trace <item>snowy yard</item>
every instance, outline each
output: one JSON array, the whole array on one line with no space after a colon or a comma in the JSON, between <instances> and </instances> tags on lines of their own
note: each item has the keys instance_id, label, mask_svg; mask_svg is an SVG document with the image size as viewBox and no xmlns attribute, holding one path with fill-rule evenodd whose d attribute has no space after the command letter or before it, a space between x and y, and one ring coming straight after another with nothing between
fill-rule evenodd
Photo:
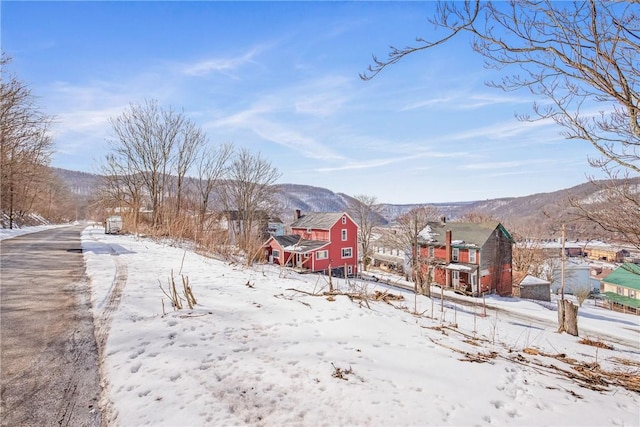
<instances>
[{"instance_id":1,"label":"snowy yard","mask_svg":"<svg viewBox=\"0 0 640 427\"><path fill-rule=\"evenodd\" d=\"M365 302L345 296L308 295L329 290L326 277L299 275L269 265L247 268L208 258L177 248L127 236L104 235L102 227L89 228L83 232L82 243L91 287L97 339L104 348L104 371L110 420L113 425L193 426L210 425L380 425L640 425L640 394L615 384L612 376L597 376L600 371L633 374L637 385L640 356L640 318L586 305L580 311L581 338L555 333L556 312L531 302L489 297L487 315L483 318L481 306L446 303L443 312L438 299L417 298L419 316L415 316L413 293L369 283L367 292L386 291L405 299ZM180 273L188 278L198 303L194 309L173 310L159 285L166 289L172 271L181 289ZM579 343L584 337L613 347L609 350ZM364 286L333 279L343 292Z\"/></svg>"},{"instance_id":2,"label":"snowy yard","mask_svg":"<svg viewBox=\"0 0 640 427\"><path fill-rule=\"evenodd\" d=\"M333 285L346 295L328 295L328 278L314 275L299 275L271 265L248 267L207 258L179 248L129 236L106 235L100 225L84 229L82 243L91 290L97 340L103 351L104 406L111 425L135 426L270 425L385 425L640 425L640 318L595 307L590 300L579 310L581 338L556 333L556 312L551 304L541 304L509 298L487 297L485 309L481 300L444 292L455 299L441 306L439 298L414 297L412 292L373 283L333 279ZM160 285L167 291L172 272L179 290L182 286L181 275L188 278L198 303L194 309L173 310ZM0 233L0 239L53 227L45 226ZM372 298L367 302L358 297L364 290Z\"/></svg>"}]
</instances>

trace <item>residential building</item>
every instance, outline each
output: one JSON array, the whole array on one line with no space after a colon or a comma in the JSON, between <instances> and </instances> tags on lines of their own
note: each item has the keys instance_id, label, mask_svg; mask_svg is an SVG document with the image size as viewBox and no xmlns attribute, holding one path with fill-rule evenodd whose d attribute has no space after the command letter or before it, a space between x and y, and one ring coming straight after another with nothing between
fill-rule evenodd
<instances>
[{"instance_id":1,"label":"residential building","mask_svg":"<svg viewBox=\"0 0 640 427\"><path fill-rule=\"evenodd\" d=\"M404 271L404 266L406 262L406 255L404 250L398 247L399 245L397 235L401 231L391 227L377 227L374 232L370 244L370 259L369 261L371 266L383 270L402 274Z\"/></svg>"},{"instance_id":2,"label":"residential building","mask_svg":"<svg viewBox=\"0 0 640 427\"><path fill-rule=\"evenodd\" d=\"M330 269L333 275L355 275L358 270L358 227L354 220L345 212L318 212L302 214L298 209L294 222L290 225L291 234L270 237L264 245L266 258L273 263L294 268L300 271L319 272L329 273Z\"/></svg>"},{"instance_id":3,"label":"residential building","mask_svg":"<svg viewBox=\"0 0 640 427\"><path fill-rule=\"evenodd\" d=\"M226 230L227 234L228 242L233 245L238 244L241 237L245 232L249 224L251 224L251 229L250 234L260 239L264 239L269 235L268 230L269 217L267 213L263 211L258 211L248 214L243 211L233 210L228 210L221 213L219 217L218 224L221 230Z\"/></svg>"},{"instance_id":4,"label":"residential building","mask_svg":"<svg viewBox=\"0 0 640 427\"><path fill-rule=\"evenodd\" d=\"M454 222L448 223L443 221L431 223L421 231L418 241L420 248L420 261L424 268L432 271L432 283L468 294L476 296L486 293L496 293L504 296L512 294L512 247L514 240L505 228L499 222L472 223Z\"/></svg>"},{"instance_id":5,"label":"residential building","mask_svg":"<svg viewBox=\"0 0 640 427\"><path fill-rule=\"evenodd\" d=\"M624 263L601 280L601 292L609 303L610 307L636 313L640 313L640 266L630 263Z\"/></svg>"}]
</instances>

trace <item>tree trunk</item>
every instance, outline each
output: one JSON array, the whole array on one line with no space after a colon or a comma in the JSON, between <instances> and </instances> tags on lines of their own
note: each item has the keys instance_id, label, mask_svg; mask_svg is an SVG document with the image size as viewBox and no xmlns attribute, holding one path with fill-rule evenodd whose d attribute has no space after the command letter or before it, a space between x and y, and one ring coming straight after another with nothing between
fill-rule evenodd
<instances>
[{"instance_id":1,"label":"tree trunk","mask_svg":"<svg viewBox=\"0 0 640 427\"><path fill-rule=\"evenodd\" d=\"M558 332L566 332L571 335L578 336L578 322L577 318L578 312L578 306L574 305L571 301L567 300L559 300L558 303L558 321L559 327Z\"/></svg>"}]
</instances>

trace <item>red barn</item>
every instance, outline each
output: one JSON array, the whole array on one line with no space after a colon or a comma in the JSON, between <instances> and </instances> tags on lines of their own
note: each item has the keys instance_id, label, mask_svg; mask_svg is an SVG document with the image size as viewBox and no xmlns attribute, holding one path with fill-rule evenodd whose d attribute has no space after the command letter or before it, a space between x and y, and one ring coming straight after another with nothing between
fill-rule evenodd
<instances>
[{"instance_id":1,"label":"red barn","mask_svg":"<svg viewBox=\"0 0 640 427\"><path fill-rule=\"evenodd\" d=\"M269 262L298 269L304 271L328 273L331 268L333 274L356 275L358 266L358 226L348 214L336 212L324 213L315 212L302 215L300 211L296 211L296 218L291 225L292 234L288 235L270 237L265 244L265 253Z\"/></svg>"},{"instance_id":2,"label":"red barn","mask_svg":"<svg viewBox=\"0 0 640 427\"><path fill-rule=\"evenodd\" d=\"M433 269L433 282L441 286L458 290L465 293L477 296L485 292L506 296L512 293L512 252L513 238L499 222L472 223L452 222L432 222L421 232L419 240L420 256L423 265Z\"/></svg>"}]
</instances>

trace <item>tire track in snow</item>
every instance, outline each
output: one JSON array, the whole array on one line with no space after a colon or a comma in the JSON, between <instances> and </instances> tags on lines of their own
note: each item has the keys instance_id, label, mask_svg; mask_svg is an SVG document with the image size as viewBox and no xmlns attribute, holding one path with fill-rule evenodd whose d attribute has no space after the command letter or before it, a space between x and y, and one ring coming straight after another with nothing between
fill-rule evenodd
<instances>
[{"instance_id":1,"label":"tire track in snow","mask_svg":"<svg viewBox=\"0 0 640 427\"><path fill-rule=\"evenodd\" d=\"M101 313L95 319L95 338L100 356L101 384L103 392L100 405L102 410L102 425L108 425L118 416L113 411L113 403L109 397L108 391L109 387L108 376L104 367L106 343L111 329L112 317L119 307L122 298L122 294L127 282L128 274L128 267L126 261L119 257L119 253L109 244L100 242L92 233L91 238L98 244L105 246L108 250L114 262L115 270L114 277L107 296L105 306Z\"/></svg>"}]
</instances>

